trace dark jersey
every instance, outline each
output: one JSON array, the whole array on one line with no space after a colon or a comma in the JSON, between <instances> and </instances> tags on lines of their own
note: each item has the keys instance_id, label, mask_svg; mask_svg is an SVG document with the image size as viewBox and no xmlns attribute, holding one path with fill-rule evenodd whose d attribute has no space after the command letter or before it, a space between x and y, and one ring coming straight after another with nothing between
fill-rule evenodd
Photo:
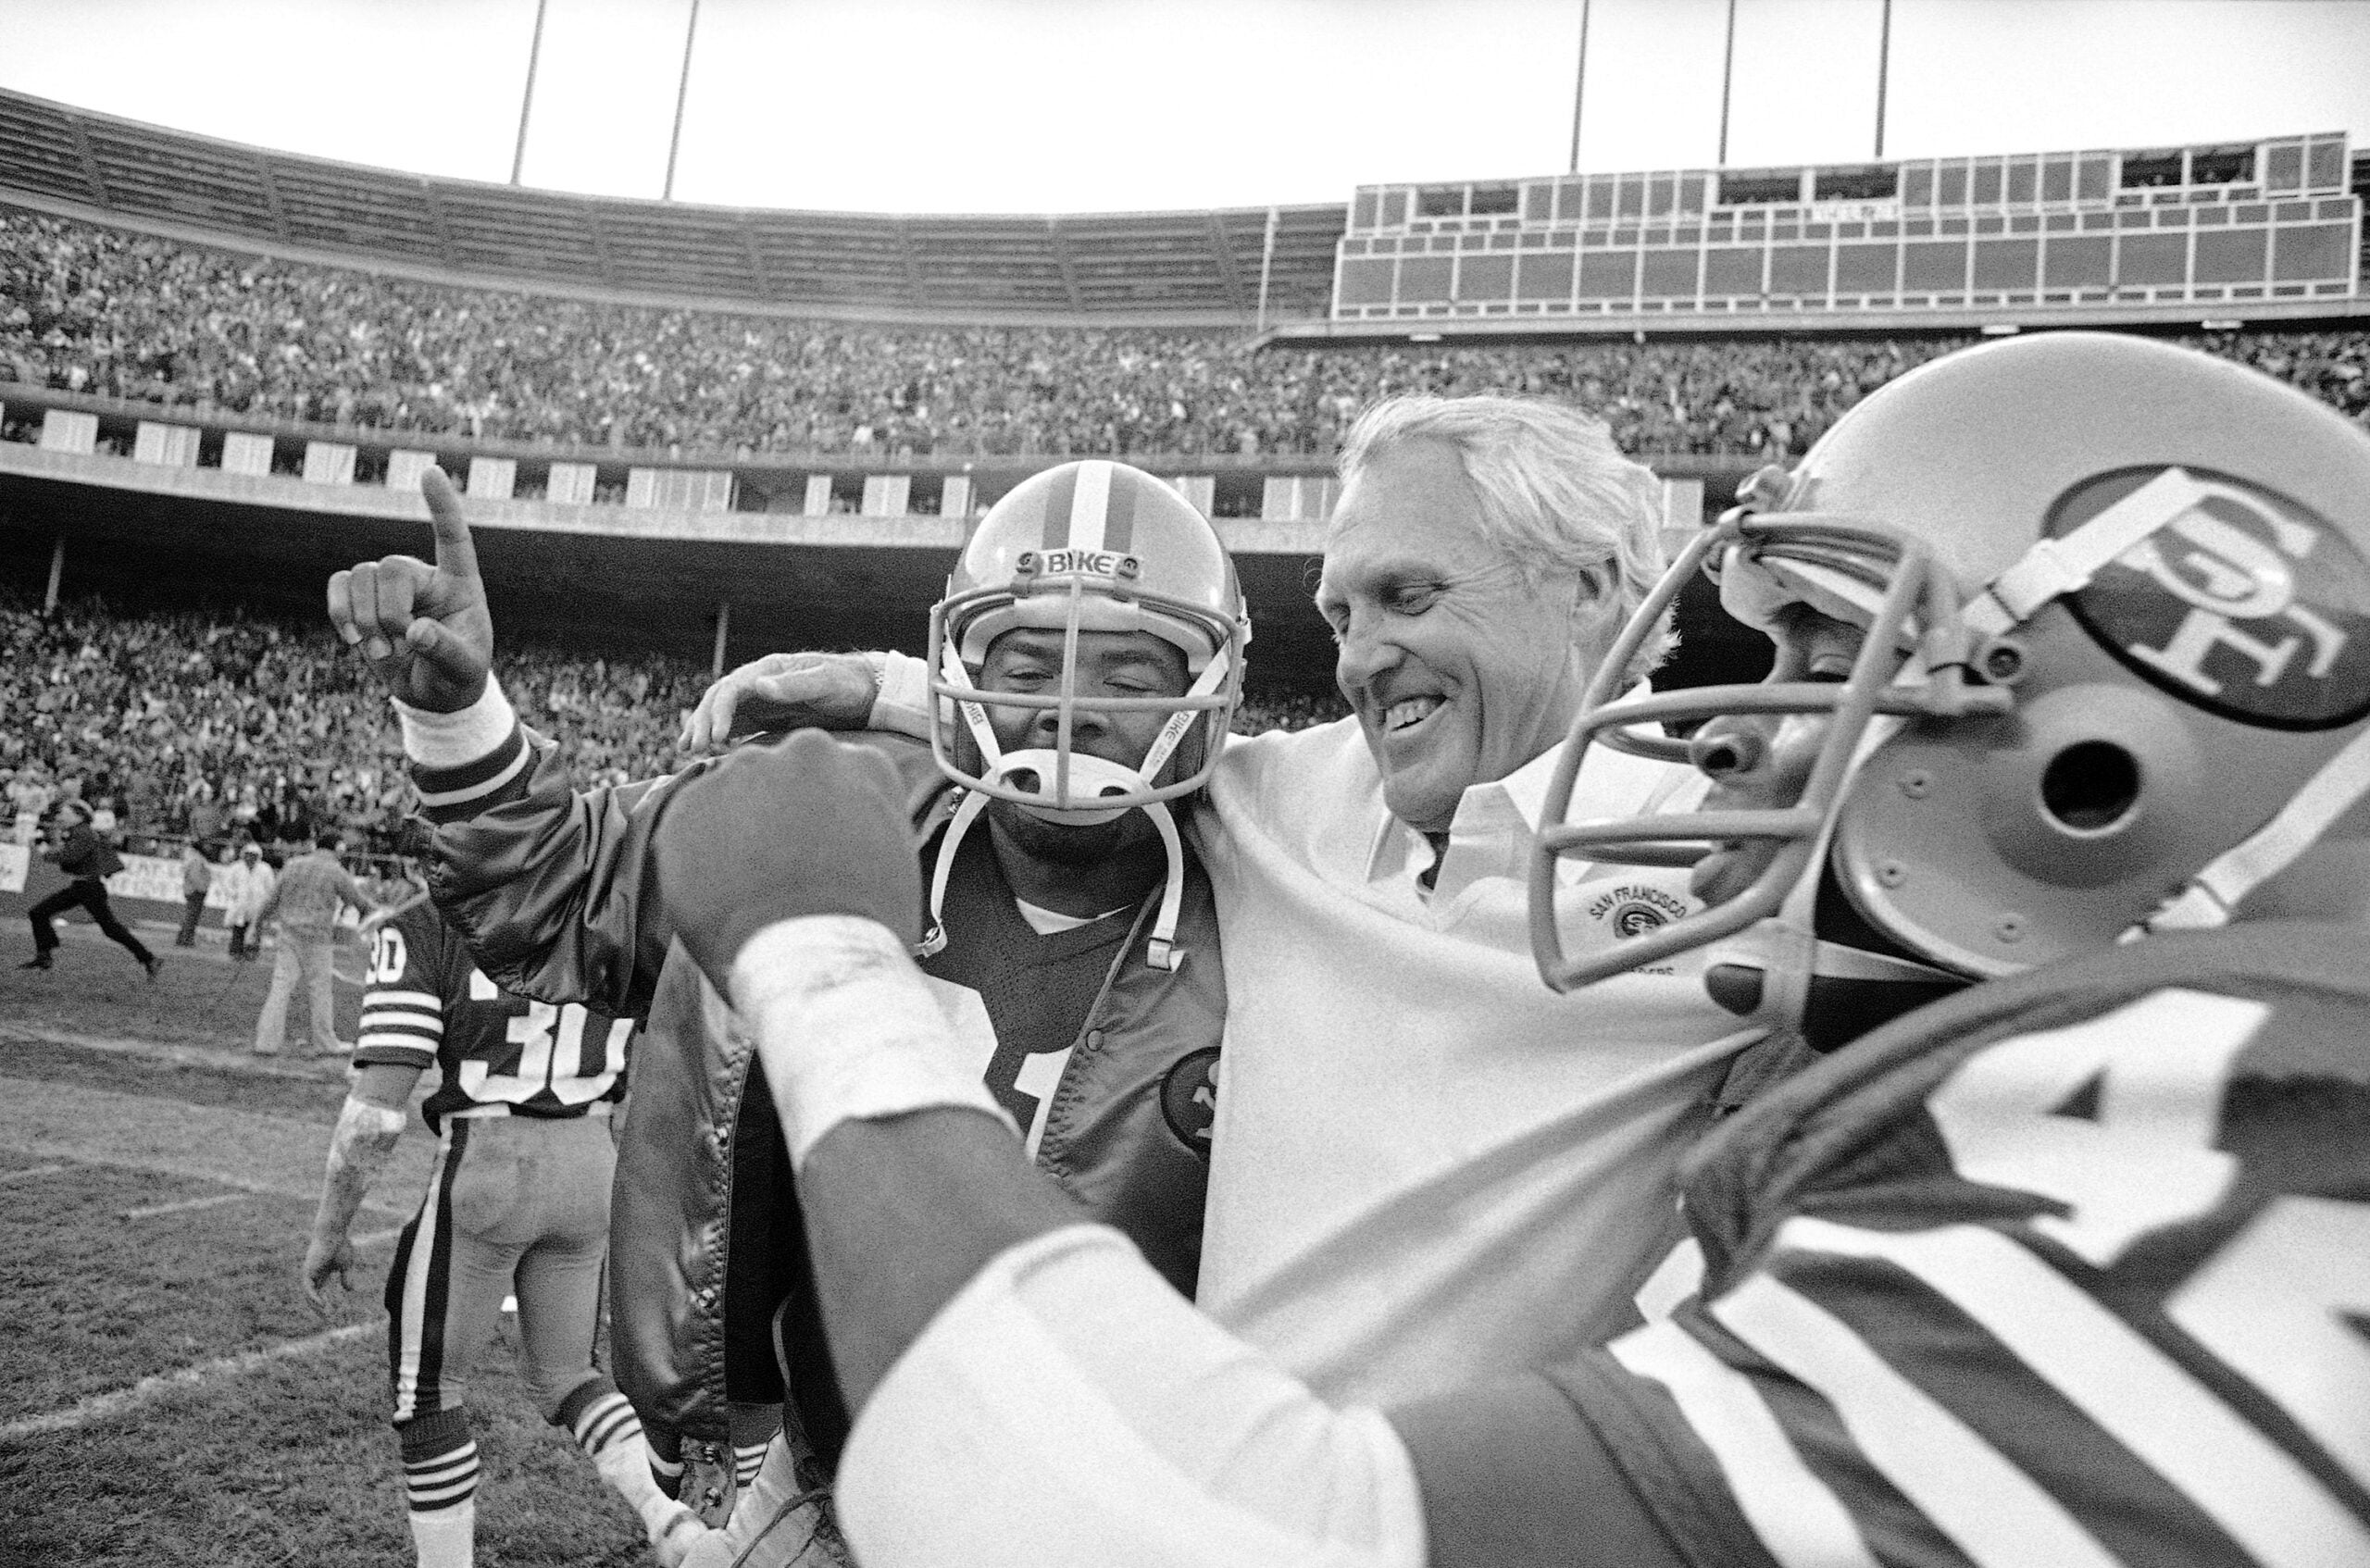
<instances>
[{"instance_id":1,"label":"dark jersey","mask_svg":"<svg viewBox=\"0 0 2370 1568\"><path fill-rule=\"evenodd\" d=\"M557 1006L505 993L480 971L464 942L424 900L374 932L355 1062L439 1067L443 1081L423 1105L423 1117L432 1130L448 1115L519 1115L552 1118L583 1115L592 1105L622 1098L630 1021L603 1016L575 1003Z\"/></svg>"},{"instance_id":2,"label":"dark jersey","mask_svg":"<svg viewBox=\"0 0 2370 1568\"><path fill-rule=\"evenodd\" d=\"M1706 1261L1703 1288L1668 1317L1546 1375L1563 1400L1507 1402L1510 1452L1569 1443L1575 1415L1685 1561L1695 1565L2370 1564L2370 970L2361 930L2293 923L2151 941L1972 991L1900 1020L1772 1092L1704 1149L1687 1184L1689 1214Z\"/></svg>"}]
</instances>

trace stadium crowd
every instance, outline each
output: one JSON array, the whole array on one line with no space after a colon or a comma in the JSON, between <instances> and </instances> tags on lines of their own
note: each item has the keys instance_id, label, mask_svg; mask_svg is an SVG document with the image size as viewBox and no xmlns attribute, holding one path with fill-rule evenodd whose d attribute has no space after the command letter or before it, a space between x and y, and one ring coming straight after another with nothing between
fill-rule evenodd
<instances>
[{"instance_id":1,"label":"stadium crowd","mask_svg":"<svg viewBox=\"0 0 2370 1568\"><path fill-rule=\"evenodd\" d=\"M1253 351L1238 333L1221 330L882 327L598 303L534 293L433 284L337 268L257 259L0 207L0 398L13 381L172 405L334 425L578 445L726 452L1330 455L1359 408L1393 392L1525 392L1574 400L1604 416L1628 452L1782 455L1805 449L1845 408L1902 371L1972 341L1965 336L1566 342L1422 349L1401 345ZM2183 340L2284 378L2357 418L2370 417L2370 332L2219 333Z\"/></svg>"},{"instance_id":2,"label":"stadium crowd","mask_svg":"<svg viewBox=\"0 0 2370 1568\"><path fill-rule=\"evenodd\" d=\"M385 700L327 629L195 616L118 616L87 604L48 616L0 604L0 800L15 817L42 816L65 794L83 798L117 835L301 843L326 826L343 828L353 848L395 853L412 804L396 724ZM580 785L617 783L667 772L680 761L673 744L682 712L695 703L709 677L705 666L658 655L629 664L528 647L504 650L503 682L524 719L562 740ZM1338 702L1285 695L1251 701L1237 717L1241 728L1299 728L1340 716Z\"/></svg>"}]
</instances>

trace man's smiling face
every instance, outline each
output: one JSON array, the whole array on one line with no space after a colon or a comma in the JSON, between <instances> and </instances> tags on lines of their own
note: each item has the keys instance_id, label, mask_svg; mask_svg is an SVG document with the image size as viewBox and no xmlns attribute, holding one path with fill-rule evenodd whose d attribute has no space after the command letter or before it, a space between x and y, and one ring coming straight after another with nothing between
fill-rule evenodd
<instances>
[{"instance_id":1,"label":"man's smiling face","mask_svg":"<svg viewBox=\"0 0 2370 1568\"><path fill-rule=\"evenodd\" d=\"M1560 741L1577 708L1586 677L1573 645L1575 604L1590 588L1569 575L1530 583L1516 563L1481 531L1481 500L1455 448L1441 440L1420 439L1381 453L1351 479L1335 511L1316 603L1338 639L1337 684L1359 718L1392 814L1421 832L1446 832L1466 788L1504 778Z\"/></svg>"}]
</instances>

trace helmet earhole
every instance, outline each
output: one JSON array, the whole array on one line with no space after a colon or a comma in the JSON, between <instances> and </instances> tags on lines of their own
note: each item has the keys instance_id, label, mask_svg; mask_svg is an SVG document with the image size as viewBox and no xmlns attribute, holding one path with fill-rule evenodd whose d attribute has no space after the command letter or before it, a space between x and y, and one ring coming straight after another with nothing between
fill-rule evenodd
<instances>
[{"instance_id":1,"label":"helmet earhole","mask_svg":"<svg viewBox=\"0 0 2370 1568\"><path fill-rule=\"evenodd\" d=\"M2058 824L2076 832L2097 833L2112 827L2127 815L2139 797L2140 775L2136 759L2122 747L2104 741L2089 740L2064 749L2049 763L2040 780L2040 797L2044 808Z\"/></svg>"}]
</instances>

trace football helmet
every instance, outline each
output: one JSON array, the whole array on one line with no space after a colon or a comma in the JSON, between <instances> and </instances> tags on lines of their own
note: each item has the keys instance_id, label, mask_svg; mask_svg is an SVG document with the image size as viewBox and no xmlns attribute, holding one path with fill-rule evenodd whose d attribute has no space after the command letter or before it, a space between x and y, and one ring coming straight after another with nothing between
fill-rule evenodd
<instances>
[{"instance_id":1,"label":"football helmet","mask_svg":"<svg viewBox=\"0 0 2370 1568\"><path fill-rule=\"evenodd\" d=\"M1240 698L1251 624L1234 568L1210 523L1177 492L1155 477L1119 462L1091 460L1064 464L1027 479L990 508L971 531L929 621L929 739L939 767L968 792L946 833L932 880L928 953L944 944L941 910L955 848L989 799L1005 800L1054 824L1092 825L1140 808L1151 815L1167 848L1170 872L1151 949L1154 963L1174 968L1173 937L1182 895L1182 850L1167 803L1206 786ZM1174 644L1184 655L1191 685L1179 696L1079 697L1077 650L1081 632L1145 632ZM1065 638L1058 684L1050 693L982 691L976 678L996 637L1019 627L1060 632ZM1145 757L1134 768L1074 749L1072 724L1081 707L1099 713L1154 712L1167 716ZM1053 744L1004 751L988 717L998 707L1057 715Z\"/></svg>"},{"instance_id":2,"label":"football helmet","mask_svg":"<svg viewBox=\"0 0 2370 1568\"><path fill-rule=\"evenodd\" d=\"M2218 925L2370 791L2370 437L2309 396L2233 362L2135 337L2064 331L1965 350L1912 371L1850 411L1790 473L1766 468L1745 485L1738 505L1691 543L1607 656L1559 761L1531 865L1532 944L1543 978L1561 990L1734 937L1739 950L1712 955L1765 972L1765 1013L1798 1017L1810 976L1908 979L1997 977L2158 928ZM1690 752L1654 727L1693 727L1722 715L1806 715L1828 720L1801 799L1788 809L1714 811L1563 825L1578 770L1592 744L1678 762ZM1619 670L1691 573L1714 569L1728 611L1764 628L1790 603L1861 625L1868 632L1847 680L1697 688L1608 708ZM1778 850L1740 896L1592 957L1565 955L1551 900L1558 858L1685 865L1715 847L1757 840ZM1911 961L1821 942L1809 927L1816 888L1827 869L1855 911Z\"/></svg>"}]
</instances>

